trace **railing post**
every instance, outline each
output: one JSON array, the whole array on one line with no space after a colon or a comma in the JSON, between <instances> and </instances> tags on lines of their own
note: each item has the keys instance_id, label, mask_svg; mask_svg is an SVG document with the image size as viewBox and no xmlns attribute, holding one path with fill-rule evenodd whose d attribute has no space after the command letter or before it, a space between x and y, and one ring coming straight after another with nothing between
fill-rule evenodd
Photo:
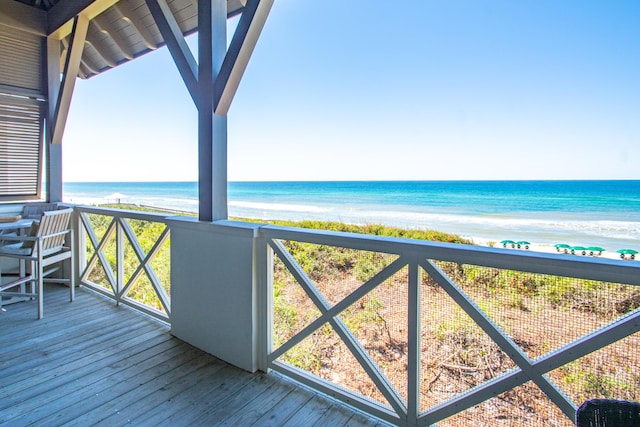
<instances>
[{"instance_id":1,"label":"railing post","mask_svg":"<svg viewBox=\"0 0 640 427\"><path fill-rule=\"evenodd\" d=\"M268 355L272 352L273 322L273 251L267 241L263 236L256 239L256 253L255 257L258 287L258 310L259 322L261 326L258 330L258 370L268 373Z\"/></svg>"},{"instance_id":2,"label":"railing post","mask_svg":"<svg viewBox=\"0 0 640 427\"><path fill-rule=\"evenodd\" d=\"M81 275L87 265L86 252L86 233L82 224L81 213L74 207L71 224L73 232L71 245L74 252L74 261L71 268L74 270L74 276L78 286L80 286L81 279Z\"/></svg>"},{"instance_id":3,"label":"railing post","mask_svg":"<svg viewBox=\"0 0 640 427\"><path fill-rule=\"evenodd\" d=\"M118 305L123 296L122 293L125 284L124 281L124 233L123 228L121 222L122 219L118 216L114 216L116 223L116 295L116 301Z\"/></svg>"},{"instance_id":4,"label":"railing post","mask_svg":"<svg viewBox=\"0 0 640 427\"><path fill-rule=\"evenodd\" d=\"M420 413L420 381L421 359L421 270L417 262L412 260L408 265L409 269L408 274L408 324L407 328L408 332L408 379L407 426L416 426L419 413Z\"/></svg>"}]
</instances>

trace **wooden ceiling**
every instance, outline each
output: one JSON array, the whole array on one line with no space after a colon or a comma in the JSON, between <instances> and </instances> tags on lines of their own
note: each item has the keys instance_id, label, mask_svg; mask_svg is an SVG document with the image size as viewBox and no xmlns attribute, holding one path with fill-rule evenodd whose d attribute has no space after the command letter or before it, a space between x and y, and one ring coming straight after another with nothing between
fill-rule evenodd
<instances>
[{"instance_id":1,"label":"wooden ceiling","mask_svg":"<svg viewBox=\"0 0 640 427\"><path fill-rule=\"evenodd\" d=\"M153 18L145 0L13 0L17 2L39 10L38 13L45 14L48 25L47 34L60 30L54 26L66 24L69 28L69 23L62 21L70 19L74 16L74 8L90 5L100 5L101 9L94 8L87 32L78 75L81 78L88 78L117 66L165 45L164 40ZM165 0L183 35L188 35L197 31L197 0ZM246 4L246 0L227 0L228 18L240 13ZM60 37L63 59L69 42L70 35L62 31Z\"/></svg>"}]
</instances>

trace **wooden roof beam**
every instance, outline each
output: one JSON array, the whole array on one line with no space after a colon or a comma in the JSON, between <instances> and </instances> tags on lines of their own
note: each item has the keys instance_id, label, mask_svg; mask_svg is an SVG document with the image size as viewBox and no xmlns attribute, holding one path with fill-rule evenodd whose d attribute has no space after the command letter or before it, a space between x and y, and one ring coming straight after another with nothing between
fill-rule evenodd
<instances>
[{"instance_id":1,"label":"wooden roof beam","mask_svg":"<svg viewBox=\"0 0 640 427\"><path fill-rule=\"evenodd\" d=\"M0 25L4 25L16 29L42 36L46 35L47 23L47 15L45 11L38 9L16 1L0 1Z\"/></svg>"},{"instance_id":2,"label":"wooden roof beam","mask_svg":"<svg viewBox=\"0 0 640 427\"><path fill-rule=\"evenodd\" d=\"M58 39L62 39L71 33L74 19L78 15L82 14L90 20L94 18L119 1L120 0L64 0L57 3L50 9L47 15L47 35L55 35Z\"/></svg>"},{"instance_id":3,"label":"wooden roof beam","mask_svg":"<svg viewBox=\"0 0 640 427\"><path fill-rule=\"evenodd\" d=\"M90 74L90 72L84 61L81 61L79 68L79 76L82 78L87 79Z\"/></svg>"},{"instance_id":4,"label":"wooden roof beam","mask_svg":"<svg viewBox=\"0 0 640 427\"><path fill-rule=\"evenodd\" d=\"M109 36L110 37L126 59L130 60L134 58L133 52L129 48L127 42L117 30L111 31L105 29L110 27L105 21L104 15L100 15L95 18L92 22L95 26L97 30Z\"/></svg>"},{"instance_id":5,"label":"wooden roof beam","mask_svg":"<svg viewBox=\"0 0 640 427\"><path fill-rule=\"evenodd\" d=\"M114 6L116 10L118 10L124 19L128 20L135 28L138 32L142 38L145 44L149 49L154 50L158 48L158 46L154 41L152 36L148 28L144 24L141 20L134 12L127 1L123 1L118 3Z\"/></svg>"},{"instance_id":6,"label":"wooden roof beam","mask_svg":"<svg viewBox=\"0 0 640 427\"><path fill-rule=\"evenodd\" d=\"M104 48L104 43L100 40L88 33L85 42L85 44L92 46L95 50L109 67L113 68L117 65L116 61L111 56Z\"/></svg>"}]
</instances>

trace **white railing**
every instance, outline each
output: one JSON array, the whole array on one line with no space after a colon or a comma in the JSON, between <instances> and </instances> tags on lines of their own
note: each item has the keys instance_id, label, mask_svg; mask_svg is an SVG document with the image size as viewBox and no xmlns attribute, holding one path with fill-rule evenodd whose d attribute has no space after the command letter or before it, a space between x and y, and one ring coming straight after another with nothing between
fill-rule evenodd
<instances>
[{"instance_id":1,"label":"white railing","mask_svg":"<svg viewBox=\"0 0 640 427\"><path fill-rule=\"evenodd\" d=\"M165 221L166 215L116 209L98 208L83 206L75 206L78 272L79 283L113 299L119 304L125 304L163 321L170 322L171 313L170 296L170 231Z\"/></svg>"},{"instance_id":2,"label":"white railing","mask_svg":"<svg viewBox=\"0 0 640 427\"><path fill-rule=\"evenodd\" d=\"M359 235L266 226L259 231L267 252L268 301L272 308L264 318L270 326L266 341L268 367L396 425L429 425L440 422L463 425L467 415L470 425L482 424L482 420L539 420L541 425L568 425L575 415L576 404L589 397L639 398L640 374L637 352L640 345L640 263L634 262ZM354 264L367 266L354 274Z\"/></svg>"},{"instance_id":3,"label":"white railing","mask_svg":"<svg viewBox=\"0 0 640 427\"><path fill-rule=\"evenodd\" d=\"M256 334L262 369L273 369L395 425L476 425L506 419L518 424L530 419L542 424L570 425L578 403L593 396L639 400L640 380L640 262L389 238L264 225L254 236L256 249L242 256L252 257L258 293L257 307L264 329ZM75 206L79 283L130 307L171 323L169 222L165 215L121 210ZM234 284L240 292L246 284Z\"/></svg>"}]
</instances>

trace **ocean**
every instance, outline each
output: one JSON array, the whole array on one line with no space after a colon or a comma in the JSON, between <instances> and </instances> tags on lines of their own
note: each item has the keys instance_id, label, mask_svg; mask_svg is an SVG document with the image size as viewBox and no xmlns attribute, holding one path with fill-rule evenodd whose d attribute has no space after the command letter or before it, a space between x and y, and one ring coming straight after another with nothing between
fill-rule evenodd
<instances>
[{"instance_id":1,"label":"ocean","mask_svg":"<svg viewBox=\"0 0 640 427\"><path fill-rule=\"evenodd\" d=\"M254 219L327 220L358 224L381 224L396 227L439 230L484 241L523 240L543 244L566 243L572 245L599 246L611 251L623 248L640 249L640 181L606 181L458 181L302 182L230 182L228 188L229 216ZM94 204L118 202L154 206L190 212L198 211L197 182L102 182L98 183L64 183L65 201L78 204Z\"/></svg>"}]
</instances>

